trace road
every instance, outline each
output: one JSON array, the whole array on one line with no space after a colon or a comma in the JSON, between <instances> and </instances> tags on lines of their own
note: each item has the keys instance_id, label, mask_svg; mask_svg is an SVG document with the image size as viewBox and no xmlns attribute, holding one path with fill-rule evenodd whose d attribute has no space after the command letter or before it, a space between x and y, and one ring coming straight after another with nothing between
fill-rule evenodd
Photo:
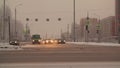
<instances>
[{"instance_id":1,"label":"road","mask_svg":"<svg viewBox=\"0 0 120 68\"><path fill-rule=\"evenodd\" d=\"M31 63L48 62L119 62L120 60L120 47L114 46L115 47L111 46L95 46L79 45L72 45L68 44L60 45L55 44L53 45L26 45L22 46L23 50L6 51L0 51L0 63L24 63L22 62L26 63L31 62Z\"/></svg>"}]
</instances>

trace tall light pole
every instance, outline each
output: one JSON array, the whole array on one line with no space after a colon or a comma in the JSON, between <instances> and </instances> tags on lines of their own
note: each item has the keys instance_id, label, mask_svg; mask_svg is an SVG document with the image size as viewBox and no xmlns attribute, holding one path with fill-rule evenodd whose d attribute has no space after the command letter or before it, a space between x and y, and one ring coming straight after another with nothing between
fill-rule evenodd
<instances>
[{"instance_id":1,"label":"tall light pole","mask_svg":"<svg viewBox=\"0 0 120 68\"><path fill-rule=\"evenodd\" d=\"M74 42L76 42L76 37L75 24L75 0L73 0L73 19L74 23L73 26L74 27L73 30L74 28L73 32L74 30L73 34L74 38Z\"/></svg>"},{"instance_id":2,"label":"tall light pole","mask_svg":"<svg viewBox=\"0 0 120 68\"><path fill-rule=\"evenodd\" d=\"M28 29L29 31L28 26L28 24L27 22L25 28L26 27L25 39L27 42L28 40ZM26 20L28 23L29 19L29 18L26 18Z\"/></svg>"},{"instance_id":3,"label":"tall light pole","mask_svg":"<svg viewBox=\"0 0 120 68\"><path fill-rule=\"evenodd\" d=\"M23 4L19 4L15 6L15 39L17 39L17 27L16 29L17 25L17 7L21 6Z\"/></svg>"},{"instance_id":4,"label":"tall light pole","mask_svg":"<svg viewBox=\"0 0 120 68\"><path fill-rule=\"evenodd\" d=\"M3 42L5 39L5 11L6 13L5 9L6 5L6 0L4 0L3 5L4 3L3 10Z\"/></svg>"}]
</instances>

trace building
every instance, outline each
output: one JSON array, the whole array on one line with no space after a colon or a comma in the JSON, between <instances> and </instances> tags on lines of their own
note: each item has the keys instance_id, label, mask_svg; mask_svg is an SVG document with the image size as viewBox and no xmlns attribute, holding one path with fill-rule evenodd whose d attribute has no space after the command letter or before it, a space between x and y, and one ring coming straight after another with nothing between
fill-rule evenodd
<instances>
[{"instance_id":1,"label":"building","mask_svg":"<svg viewBox=\"0 0 120 68\"><path fill-rule=\"evenodd\" d=\"M110 16L101 20L101 26L100 24L101 28L101 35L104 37L116 36L115 28L116 30L115 23L115 17L114 16Z\"/></svg>"},{"instance_id":2,"label":"building","mask_svg":"<svg viewBox=\"0 0 120 68\"><path fill-rule=\"evenodd\" d=\"M117 30L116 23L115 16L110 16L108 17L107 17L101 20L101 25L100 23L101 29L101 41L103 41L106 42L104 41L109 42L116 42L117 40L116 39L117 35L116 28Z\"/></svg>"},{"instance_id":3,"label":"building","mask_svg":"<svg viewBox=\"0 0 120 68\"><path fill-rule=\"evenodd\" d=\"M83 18L82 20L81 18L80 25L80 34L81 32L80 36L83 42L84 41L85 41L86 36L88 37L88 41L95 41L95 40L97 37L96 29L97 31L96 27L98 23L98 20L95 18L89 18L88 31L89 31L88 35L87 35L86 28L86 24L87 18Z\"/></svg>"},{"instance_id":4,"label":"building","mask_svg":"<svg viewBox=\"0 0 120 68\"><path fill-rule=\"evenodd\" d=\"M116 0L116 8L115 6L116 10L116 18L118 23L120 23L120 0Z\"/></svg>"},{"instance_id":5,"label":"building","mask_svg":"<svg viewBox=\"0 0 120 68\"><path fill-rule=\"evenodd\" d=\"M119 37L119 41L118 41L120 44L120 0L115 0L116 2L115 1L116 4L115 9L116 7L115 11L116 11L115 15L116 13L116 22L117 30L116 28L117 34Z\"/></svg>"}]
</instances>

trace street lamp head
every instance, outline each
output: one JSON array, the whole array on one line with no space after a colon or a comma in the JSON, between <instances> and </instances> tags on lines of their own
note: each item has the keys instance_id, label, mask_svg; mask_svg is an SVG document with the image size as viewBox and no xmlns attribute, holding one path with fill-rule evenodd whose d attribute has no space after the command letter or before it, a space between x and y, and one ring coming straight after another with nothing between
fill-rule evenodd
<instances>
[{"instance_id":1,"label":"street lamp head","mask_svg":"<svg viewBox=\"0 0 120 68\"><path fill-rule=\"evenodd\" d=\"M29 21L29 18L26 18L26 21Z\"/></svg>"},{"instance_id":2,"label":"street lamp head","mask_svg":"<svg viewBox=\"0 0 120 68\"><path fill-rule=\"evenodd\" d=\"M47 17L46 21L50 21L49 17L48 19Z\"/></svg>"},{"instance_id":3,"label":"street lamp head","mask_svg":"<svg viewBox=\"0 0 120 68\"><path fill-rule=\"evenodd\" d=\"M38 18L36 18L35 20L37 23L38 19Z\"/></svg>"},{"instance_id":4,"label":"street lamp head","mask_svg":"<svg viewBox=\"0 0 120 68\"><path fill-rule=\"evenodd\" d=\"M61 18L58 18L58 21L61 21Z\"/></svg>"}]
</instances>

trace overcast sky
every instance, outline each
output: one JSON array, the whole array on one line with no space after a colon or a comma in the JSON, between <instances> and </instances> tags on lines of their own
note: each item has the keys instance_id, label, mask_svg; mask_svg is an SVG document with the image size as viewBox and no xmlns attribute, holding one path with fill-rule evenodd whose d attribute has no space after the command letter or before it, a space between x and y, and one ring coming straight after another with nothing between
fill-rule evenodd
<instances>
[{"instance_id":1,"label":"overcast sky","mask_svg":"<svg viewBox=\"0 0 120 68\"><path fill-rule=\"evenodd\" d=\"M21 21L21 22L25 24L25 23L29 23L31 31L32 34L38 33L36 34L41 34L42 37L45 37L46 32L47 33L49 37L55 37L60 35L61 29L64 31L67 31L67 24L69 24L73 23L73 0L9 0L13 15L14 15L14 9L16 5L21 4L23 5L17 7L17 19ZM76 23L80 23L80 19L86 17L87 10L89 12L90 16L90 17L94 17L98 18L101 17L101 19L109 16L114 16L115 14L115 3L114 1L116 0L76 0ZM26 22L25 18L30 18L30 21L28 22ZM34 19L37 18L40 20L37 22L35 22ZM48 23L46 20L46 18L49 18L50 20ZM57 18L62 18L62 20L60 21L57 20ZM13 17L14 19L14 16Z\"/></svg>"}]
</instances>

